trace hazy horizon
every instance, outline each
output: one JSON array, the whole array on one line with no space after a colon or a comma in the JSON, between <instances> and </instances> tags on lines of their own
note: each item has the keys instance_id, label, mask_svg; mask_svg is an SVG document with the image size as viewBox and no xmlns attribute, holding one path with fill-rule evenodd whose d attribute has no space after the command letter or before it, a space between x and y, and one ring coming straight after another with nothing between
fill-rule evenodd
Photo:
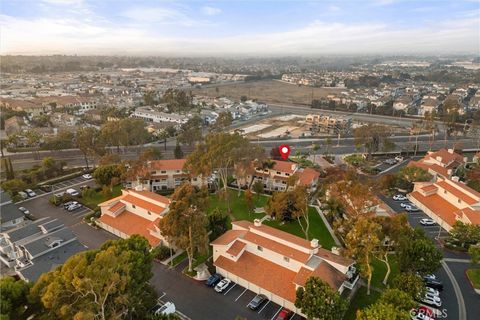
<instances>
[{"instance_id":1,"label":"hazy horizon","mask_svg":"<svg viewBox=\"0 0 480 320\"><path fill-rule=\"evenodd\" d=\"M190 1L137 1L133 3L122 1L59 0L39 0L35 1L3 1L0 17L0 54L5 55L94 55L149 56L254 57L315 56L339 54L346 55L477 55L480 51L480 4L479 0L443 1L377 0L357 1L286 1L278 2L210 1L206 2Z\"/></svg>"}]
</instances>

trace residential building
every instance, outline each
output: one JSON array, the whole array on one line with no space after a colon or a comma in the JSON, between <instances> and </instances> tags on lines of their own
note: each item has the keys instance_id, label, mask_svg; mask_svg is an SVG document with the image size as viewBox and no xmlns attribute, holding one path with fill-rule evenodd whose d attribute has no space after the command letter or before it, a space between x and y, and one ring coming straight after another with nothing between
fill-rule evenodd
<instances>
[{"instance_id":1,"label":"residential building","mask_svg":"<svg viewBox=\"0 0 480 320\"><path fill-rule=\"evenodd\" d=\"M316 131L337 133L341 132L345 133L350 131L352 123L352 119L350 117L338 116L323 115L317 114L310 114L306 116L306 122L312 126L311 130L316 132Z\"/></svg>"},{"instance_id":2,"label":"residential building","mask_svg":"<svg viewBox=\"0 0 480 320\"><path fill-rule=\"evenodd\" d=\"M4 191L0 189L0 201L1 199L0 208L0 232L14 227L24 222L24 214L16 206L12 201L9 195Z\"/></svg>"},{"instance_id":3,"label":"residential building","mask_svg":"<svg viewBox=\"0 0 480 320\"><path fill-rule=\"evenodd\" d=\"M147 106L148 107L140 107L136 108L132 116L133 117L142 119L147 122L154 122L158 123L163 122L167 122L181 124L188 122L188 117L182 115L162 112L155 109Z\"/></svg>"},{"instance_id":4,"label":"residential building","mask_svg":"<svg viewBox=\"0 0 480 320\"><path fill-rule=\"evenodd\" d=\"M143 190L148 190L154 192L160 190L173 190L185 181L189 181L193 185L199 187L207 184L207 179L205 179L200 176L193 177L183 168L187 159L173 159L171 160L158 160L148 161L143 168L136 172L127 185L132 188L136 188L141 186Z\"/></svg>"},{"instance_id":5,"label":"residential building","mask_svg":"<svg viewBox=\"0 0 480 320\"><path fill-rule=\"evenodd\" d=\"M353 260L343 257L321 247L316 239L310 241L262 224L259 219L253 222L245 221L234 221L230 230L212 242L213 250L213 261L217 272L244 287L258 294L264 294L270 300L303 316L300 309L295 307L296 289L304 286L308 278L314 276L321 278L336 292L342 293L345 288L352 289L358 281L358 277Z\"/></svg>"},{"instance_id":6,"label":"residential building","mask_svg":"<svg viewBox=\"0 0 480 320\"><path fill-rule=\"evenodd\" d=\"M425 157L417 161L411 161L407 166L413 166L421 168L427 170L436 180L438 177L443 178L451 178L457 168L465 164L467 160L467 158L457 153L452 149L441 149L435 152L428 152Z\"/></svg>"},{"instance_id":7,"label":"residential building","mask_svg":"<svg viewBox=\"0 0 480 320\"><path fill-rule=\"evenodd\" d=\"M264 190L269 191L287 191L287 181L294 173L298 178L297 185L306 186L308 190L312 190L316 188L320 173L311 168L302 168L297 164L292 162L275 160L272 168L264 167L256 167L254 174L247 176L247 181L252 181L252 184L260 180L264 185Z\"/></svg>"},{"instance_id":8,"label":"residential building","mask_svg":"<svg viewBox=\"0 0 480 320\"><path fill-rule=\"evenodd\" d=\"M97 225L106 230L124 239L136 234L144 236L152 247L160 245L168 245L168 242L162 236L158 226L159 221L168 213L169 209L170 200L165 197L149 191L142 190L139 186L136 190L130 189L126 190L122 190L122 195L99 204L101 211L101 216L96 221Z\"/></svg>"},{"instance_id":9,"label":"residential building","mask_svg":"<svg viewBox=\"0 0 480 320\"><path fill-rule=\"evenodd\" d=\"M456 221L461 221L465 223L480 224L480 193L470 188L463 183L456 181L457 179L440 178L435 182L419 182L415 183L413 192L408 195L409 200L422 210L432 219L438 223L442 227L448 231L450 231Z\"/></svg>"},{"instance_id":10,"label":"residential building","mask_svg":"<svg viewBox=\"0 0 480 320\"><path fill-rule=\"evenodd\" d=\"M8 267L14 267L15 271L19 277L27 281L35 282L40 276L43 273L51 271L66 261L69 257L86 249L77 239L70 229L66 228L60 220L46 217L21 225L15 228L0 233L0 260Z\"/></svg>"}]
</instances>

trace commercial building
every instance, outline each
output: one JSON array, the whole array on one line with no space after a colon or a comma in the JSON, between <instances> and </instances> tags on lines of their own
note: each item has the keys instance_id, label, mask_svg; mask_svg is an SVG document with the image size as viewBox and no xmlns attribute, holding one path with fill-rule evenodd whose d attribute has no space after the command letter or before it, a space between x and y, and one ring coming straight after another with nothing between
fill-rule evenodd
<instances>
[{"instance_id":1,"label":"commercial building","mask_svg":"<svg viewBox=\"0 0 480 320\"><path fill-rule=\"evenodd\" d=\"M144 236L152 247L160 245L168 245L168 243L163 237L158 226L159 221L168 213L169 209L170 199L152 192L142 190L140 186L137 190L130 189L128 190L122 190L122 195L99 204L101 211L101 216L96 221L97 225L113 234L125 239L135 234Z\"/></svg>"},{"instance_id":2,"label":"commercial building","mask_svg":"<svg viewBox=\"0 0 480 320\"><path fill-rule=\"evenodd\" d=\"M334 291L342 293L345 288L352 289L358 281L358 277L353 260L343 257L321 247L316 239L310 241L262 224L259 219L253 222L245 221L234 221L230 230L212 242L213 250L213 260L217 272L244 287L258 294L264 294L270 300L301 315L302 313L294 305L297 288L304 286L309 277L319 277L329 285Z\"/></svg>"}]
</instances>

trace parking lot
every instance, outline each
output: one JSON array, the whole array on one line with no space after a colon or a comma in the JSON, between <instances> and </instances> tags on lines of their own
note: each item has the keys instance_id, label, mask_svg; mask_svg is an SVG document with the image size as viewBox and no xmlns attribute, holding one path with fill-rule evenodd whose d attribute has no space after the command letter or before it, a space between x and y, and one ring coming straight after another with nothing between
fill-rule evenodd
<instances>
[{"instance_id":1,"label":"parking lot","mask_svg":"<svg viewBox=\"0 0 480 320\"><path fill-rule=\"evenodd\" d=\"M46 194L49 193L55 193L66 190L66 189L71 188L75 188L77 189L77 191L80 186L85 185L93 186L96 184L95 183L92 179L88 180L80 176L75 178L53 184L50 189L46 189L47 191L39 189L34 189L34 190L38 197Z\"/></svg>"}]
</instances>

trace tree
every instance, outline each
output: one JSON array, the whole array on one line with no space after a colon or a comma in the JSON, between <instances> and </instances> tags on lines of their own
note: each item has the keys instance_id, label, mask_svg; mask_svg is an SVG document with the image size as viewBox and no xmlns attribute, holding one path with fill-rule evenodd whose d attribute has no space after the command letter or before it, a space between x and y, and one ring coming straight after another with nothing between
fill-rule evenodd
<instances>
[{"instance_id":1,"label":"tree","mask_svg":"<svg viewBox=\"0 0 480 320\"><path fill-rule=\"evenodd\" d=\"M427 274L435 272L440 266L440 262L443 257L442 253L437 248L431 239L425 236L423 230L419 229L415 229L414 231L400 240L399 245L396 251L399 263L399 267L402 272L417 272L421 274Z\"/></svg>"},{"instance_id":2,"label":"tree","mask_svg":"<svg viewBox=\"0 0 480 320\"><path fill-rule=\"evenodd\" d=\"M171 243L187 252L189 263L188 271L192 273L193 265L193 257L198 252L204 252L208 244L207 229L207 219L205 213L207 207L208 197L208 192L205 188L197 189L189 183L185 183L176 189L172 196L172 200L168 214L159 222L159 227L162 233Z\"/></svg>"},{"instance_id":3,"label":"tree","mask_svg":"<svg viewBox=\"0 0 480 320\"><path fill-rule=\"evenodd\" d=\"M451 238L455 239L462 247L467 247L472 244L480 243L480 225L470 224L466 224L460 221L456 221L450 233Z\"/></svg>"},{"instance_id":4,"label":"tree","mask_svg":"<svg viewBox=\"0 0 480 320\"><path fill-rule=\"evenodd\" d=\"M96 168L92 175L95 180L99 185L104 186L110 187L110 190L113 186L114 182L119 183L119 179L121 178L122 174L122 172L119 165L110 165L100 166Z\"/></svg>"},{"instance_id":5,"label":"tree","mask_svg":"<svg viewBox=\"0 0 480 320\"><path fill-rule=\"evenodd\" d=\"M400 273L392 280L391 284L391 288L398 289L406 293L413 299L417 298L424 295L425 290L425 286L422 279L415 274L410 272Z\"/></svg>"},{"instance_id":6,"label":"tree","mask_svg":"<svg viewBox=\"0 0 480 320\"><path fill-rule=\"evenodd\" d=\"M402 168L399 172L400 177L404 179L408 182L410 183L417 182L425 182L429 181L433 178L431 174L426 171L425 169L413 166L407 166Z\"/></svg>"},{"instance_id":7,"label":"tree","mask_svg":"<svg viewBox=\"0 0 480 320\"><path fill-rule=\"evenodd\" d=\"M413 297L409 295L409 293L403 291L398 289L390 289L390 288L383 291L378 301L378 303L390 304L394 306L398 309L405 311L409 311L417 305Z\"/></svg>"},{"instance_id":8,"label":"tree","mask_svg":"<svg viewBox=\"0 0 480 320\"><path fill-rule=\"evenodd\" d=\"M121 145L126 146L138 145L142 145L149 141L150 137L151 137L148 131L146 130L144 121L140 119L128 118L119 120L118 125L122 133L120 136L120 141Z\"/></svg>"},{"instance_id":9,"label":"tree","mask_svg":"<svg viewBox=\"0 0 480 320\"><path fill-rule=\"evenodd\" d=\"M374 256L374 251L381 243L380 238L381 226L374 221L365 217L358 217L354 223L352 228L348 233L345 239L345 252L347 256L354 257L359 265L362 276L367 278L367 295L370 295L370 288L372 275L373 273L372 260Z\"/></svg>"},{"instance_id":10,"label":"tree","mask_svg":"<svg viewBox=\"0 0 480 320\"><path fill-rule=\"evenodd\" d=\"M217 238L228 230L228 216L224 213L219 210L219 208L215 208L212 213L211 213L207 216L208 224L208 230L211 232L210 237L212 240Z\"/></svg>"},{"instance_id":11,"label":"tree","mask_svg":"<svg viewBox=\"0 0 480 320\"><path fill-rule=\"evenodd\" d=\"M260 196L264 191L264 185L262 181L258 180L254 182L252 186L252 190L257 194L257 198L261 197Z\"/></svg>"},{"instance_id":12,"label":"tree","mask_svg":"<svg viewBox=\"0 0 480 320\"><path fill-rule=\"evenodd\" d=\"M466 178L467 186L479 192L480 192L480 160L476 163L478 164L473 165L470 169L466 171Z\"/></svg>"},{"instance_id":13,"label":"tree","mask_svg":"<svg viewBox=\"0 0 480 320\"><path fill-rule=\"evenodd\" d=\"M249 214L254 212L253 194L251 190L249 189L247 189L244 194L245 200L245 202L247 206ZM262 186L263 188L263 185Z\"/></svg>"},{"instance_id":14,"label":"tree","mask_svg":"<svg viewBox=\"0 0 480 320\"><path fill-rule=\"evenodd\" d=\"M41 140L41 138L40 134L33 130L29 130L25 133L25 137L27 140L27 145L31 147L37 147L39 144Z\"/></svg>"},{"instance_id":15,"label":"tree","mask_svg":"<svg viewBox=\"0 0 480 320\"><path fill-rule=\"evenodd\" d=\"M357 312L356 320L402 320L409 319L409 312L397 309L391 304L379 303L375 303L366 308L362 310Z\"/></svg>"},{"instance_id":16,"label":"tree","mask_svg":"<svg viewBox=\"0 0 480 320\"><path fill-rule=\"evenodd\" d=\"M16 280L9 276L5 276L0 279L0 318L6 320L13 319L21 319L25 311L25 306L28 305L28 293L30 288L29 284L22 280Z\"/></svg>"},{"instance_id":17,"label":"tree","mask_svg":"<svg viewBox=\"0 0 480 320\"><path fill-rule=\"evenodd\" d=\"M1 183L1 185L2 189L10 194L10 196L14 196L27 187L27 185L23 180L17 179L11 179L13 180L8 180Z\"/></svg>"},{"instance_id":18,"label":"tree","mask_svg":"<svg viewBox=\"0 0 480 320\"><path fill-rule=\"evenodd\" d=\"M173 89L167 89L164 93L162 99L167 105L170 112L175 113L184 113L190 111L194 106L192 102L194 98L183 90Z\"/></svg>"},{"instance_id":19,"label":"tree","mask_svg":"<svg viewBox=\"0 0 480 320\"><path fill-rule=\"evenodd\" d=\"M224 112L220 113L215 122L215 123L210 126L210 131L213 132L222 132L232 124L233 118L230 112L226 111L228 112Z\"/></svg>"},{"instance_id":20,"label":"tree","mask_svg":"<svg viewBox=\"0 0 480 320\"><path fill-rule=\"evenodd\" d=\"M469 248L468 253L470 254L471 258L473 264L478 264L480 261L480 244L475 244L477 245L471 245Z\"/></svg>"},{"instance_id":21,"label":"tree","mask_svg":"<svg viewBox=\"0 0 480 320\"><path fill-rule=\"evenodd\" d=\"M163 159L162 158L162 154L159 148L158 148L151 147L147 148L141 153L138 160L144 163L148 161L157 160Z\"/></svg>"},{"instance_id":22,"label":"tree","mask_svg":"<svg viewBox=\"0 0 480 320\"><path fill-rule=\"evenodd\" d=\"M201 117L197 115L189 119L186 123L182 124L179 131L177 135L177 141L183 144L186 144L190 146L194 145L197 142L201 141L203 136L202 133L203 121Z\"/></svg>"},{"instance_id":23,"label":"tree","mask_svg":"<svg viewBox=\"0 0 480 320\"><path fill-rule=\"evenodd\" d=\"M88 157L91 156L95 157L103 155L105 151L104 146L100 138L100 133L96 128L92 127L82 127L77 130L76 137L76 142L77 146L83 154L87 169L89 169Z\"/></svg>"},{"instance_id":24,"label":"tree","mask_svg":"<svg viewBox=\"0 0 480 320\"><path fill-rule=\"evenodd\" d=\"M184 154L181 147L179 143L177 142L176 146L174 150L174 155L175 159L182 159L184 155Z\"/></svg>"},{"instance_id":25,"label":"tree","mask_svg":"<svg viewBox=\"0 0 480 320\"><path fill-rule=\"evenodd\" d=\"M320 150L320 146L319 145L314 143L313 145L312 143L312 148L314 159L314 163L316 163L316 159L317 151Z\"/></svg>"},{"instance_id":26,"label":"tree","mask_svg":"<svg viewBox=\"0 0 480 320\"><path fill-rule=\"evenodd\" d=\"M308 320L315 319L335 320L343 318L342 317L347 308L347 304L346 300L342 299L339 294L330 288L331 287L318 277L309 277L303 287L299 287L296 292L295 306L301 309L304 314L306 315Z\"/></svg>"},{"instance_id":27,"label":"tree","mask_svg":"<svg viewBox=\"0 0 480 320\"><path fill-rule=\"evenodd\" d=\"M390 129L387 127L382 125L374 124L369 123L369 124L362 126L358 128L354 129L354 137L355 145L363 145L366 151L369 155L380 150L382 146L392 147L388 144L391 142L388 137L390 136Z\"/></svg>"},{"instance_id":28,"label":"tree","mask_svg":"<svg viewBox=\"0 0 480 320\"><path fill-rule=\"evenodd\" d=\"M70 257L65 263L54 270L42 275L30 291L31 299L42 305L51 318L74 319L109 319L132 318L138 319L146 318L151 309L155 304L155 292L148 282L152 276L152 257L149 251L150 247L146 239L135 234L128 239L108 241L102 245L101 249L85 251Z\"/></svg>"}]
</instances>

